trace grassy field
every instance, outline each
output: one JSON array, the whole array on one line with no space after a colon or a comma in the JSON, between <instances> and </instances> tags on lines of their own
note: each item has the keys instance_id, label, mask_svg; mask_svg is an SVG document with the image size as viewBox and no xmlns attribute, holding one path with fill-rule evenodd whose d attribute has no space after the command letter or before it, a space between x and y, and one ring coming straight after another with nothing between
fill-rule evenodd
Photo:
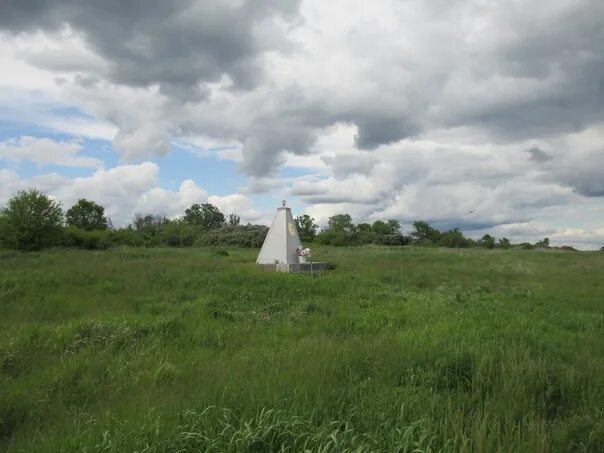
<instances>
[{"instance_id":1,"label":"grassy field","mask_svg":"<svg viewBox=\"0 0 604 453\"><path fill-rule=\"evenodd\" d=\"M316 249L313 259L333 262L337 269L318 276L262 273L254 264L257 250L119 249L104 252L62 251L24 254L0 251L0 450L17 451L305 451L462 451L475 452L604 451L604 253L361 247Z\"/></svg>"}]
</instances>

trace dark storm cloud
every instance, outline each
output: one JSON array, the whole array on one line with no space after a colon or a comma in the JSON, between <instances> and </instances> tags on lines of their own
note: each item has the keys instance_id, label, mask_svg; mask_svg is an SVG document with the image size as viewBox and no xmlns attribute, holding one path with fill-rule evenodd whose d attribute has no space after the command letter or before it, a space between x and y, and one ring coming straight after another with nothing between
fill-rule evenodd
<instances>
[{"instance_id":1,"label":"dark storm cloud","mask_svg":"<svg viewBox=\"0 0 604 453\"><path fill-rule=\"evenodd\" d=\"M359 149L370 150L374 149L381 145L398 141L402 139L407 138L419 132L419 127L416 125L412 125L405 115L396 116L385 112L379 112L373 115L364 114L360 112L354 115L353 123L357 125L358 130L358 134L355 140L355 144Z\"/></svg>"},{"instance_id":2,"label":"dark storm cloud","mask_svg":"<svg viewBox=\"0 0 604 453\"><path fill-rule=\"evenodd\" d=\"M553 162L551 171L554 180L571 187L579 194L589 197L600 197L604 196L604 148L575 157L571 156L566 156L557 161Z\"/></svg>"},{"instance_id":3,"label":"dark storm cloud","mask_svg":"<svg viewBox=\"0 0 604 453\"><path fill-rule=\"evenodd\" d=\"M536 147L532 147L534 148L527 149L526 152L530 154L530 160L533 161L540 163L546 162L551 160L552 156L548 153Z\"/></svg>"},{"instance_id":4,"label":"dark storm cloud","mask_svg":"<svg viewBox=\"0 0 604 453\"><path fill-rule=\"evenodd\" d=\"M549 136L580 131L592 124L604 121L604 2L597 0L585 0L553 5L550 11L510 6L502 8L497 20L497 27L505 31L506 38L497 46L482 53L483 64L492 66L492 70L481 68L486 74L485 80L496 77L510 82L503 95L478 104L465 115L453 116L448 122L455 125L476 124L494 133L500 140L507 141Z\"/></svg>"},{"instance_id":5,"label":"dark storm cloud","mask_svg":"<svg viewBox=\"0 0 604 453\"><path fill-rule=\"evenodd\" d=\"M236 88L250 88L256 85L263 70L256 57L263 50L253 34L256 23L274 12L289 14L296 12L298 0L274 1L251 0L246 2L175 0L61 0L6 0L0 6L0 28L14 32L55 31L67 25L82 33L91 48L109 62L111 81L132 86L148 86L158 83L163 93L182 100L203 96L204 92L199 83L218 81L224 73L231 78Z\"/></svg>"}]
</instances>

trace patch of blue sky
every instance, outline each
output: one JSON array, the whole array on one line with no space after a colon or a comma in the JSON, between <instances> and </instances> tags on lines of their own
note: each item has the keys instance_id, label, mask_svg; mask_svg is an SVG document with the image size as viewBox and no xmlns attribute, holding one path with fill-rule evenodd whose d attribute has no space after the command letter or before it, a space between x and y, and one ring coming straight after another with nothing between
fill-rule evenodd
<instances>
[{"instance_id":1,"label":"patch of blue sky","mask_svg":"<svg viewBox=\"0 0 604 453\"><path fill-rule=\"evenodd\" d=\"M54 106L50 106L47 110L48 114L65 117L81 119L94 121L95 119L93 116L87 113L76 107L61 105Z\"/></svg>"},{"instance_id":2,"label":"patch of blue sky","mask_svg":"<svg viewBox=\"0 0 604 453\"><path fill-rule=\"evenodd\" d=\"M110 141L99 139L88 139L61 132L37 125L15 121L0 121L0 143L26 136L50 139L54 141L77 141L83 148L76 155L95 158L103 162L104 168L112 168L118 164L118 156L113 150ZM0 168L9 168L18 173L23 179L42 174L53 173L72 178L88 176L95 172L97 168L88 168L68 167L60 165L50 164L41 165L33 162L21 161L17 162L13 160L0 158Z\"/></svg>"},{"instance_id":3,"label":"patch of blue sky","mask_svg":"<svg viewBox=\"0 0 604 453\"><path fill-rule=\"evenodd\" d=\"M211 153L200 154L179 146L173 146L172 152L152 160L160 166L159 181L161 187L176 191L184 180L191 179L210 194L223 196L236 192L237 187L244 185L246 178L237 171L238 164L234 161L221 159Z\"/></svg>"}]
</instances>

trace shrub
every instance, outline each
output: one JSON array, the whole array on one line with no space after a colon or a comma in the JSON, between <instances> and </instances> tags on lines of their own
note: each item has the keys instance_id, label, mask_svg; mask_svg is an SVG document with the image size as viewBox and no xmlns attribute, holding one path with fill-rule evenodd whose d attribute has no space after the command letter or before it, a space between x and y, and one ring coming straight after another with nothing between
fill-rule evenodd
<instances>
[{"instance_id":1,"label":"shrub","mask_svg":"<svg viewBox=\"0 0 604 453\"><path fill-rule=\"evenodd\" d=\"M112 231L109 237L112 244L113 245L141 246L145 245L144 238L131 228L125 228L113 231Z\"/></svg>"},{"instance_id":2,"label":"shrub","mask_svg":"<svg viewBox=\"0 0 604 453\"><path fill-rule=\"evenodd\" d=\"M109 231L105 230L95 230L89 231L74 227L69 227L65 229L64 240L64 245L68 247L87 249L92 250L99 249L103 250L109 248L112 244Z\"/></svg>"},{"instance_id":3,"label":"shrub","mask_svg":"<svg viewBox=\"0 0 604 453\"><path fill-rule=\"evenodd\" d=\"M351 240L349 236L344 231L332 230L326 230L319 233L316 237L316 242L320 244L336 246L344 246L351 245Z\"/></svg>"},{"instance_id":4,"label":"shrub","mask_svg":"<svg viewBox=\"0 0 604 453\"><path fill-rule=\"evenodd\" d=\"M170 222L165 224L159 234L160 241L164 246L181 247L192 246L202 233L201 228L195 225L190 225L183 222Z\"/></svg>"},{"instance_id":5,"label":"shrub","mask_svg":"<svg viewBox=\"0 0 604 453\"><path fill-rule=\"evenodd\" d=\"M6 246L25 251L35 251L47 247L60 244L62 237L62 230L63 214L60 203L49 197L45 194L35 189L31 189L27 191L20 191L10 199L4 212L6 233L3 240Z\"/></svg>"},{"instance_id":6,"label":"shrub","mask_svg":"<svg viewBox=\"0 0 604 453\"><path fill-rule=\"evenodd\" d=\"M511 246L510 240L504 237L505 238L501 238L498 242L498 247L504 249L509 249Z\"/></svg>"},{"instance_id":7,"label":"shrub","mask_svg":"<svg viewBox=\"0 0 604 453\"><path fill-rule=\"evenodd\" d=\"M486 234L478 241L478 245L485 248L489 249L493 249L495 246L495 238L489 235L490 234Z\"/></svg>"},{"instance_id":8,"label":"shrub","mask_svg":"<svg viewBox=\"0 0 604 453\"><path fill-rule=\"evenodd\" d=\"M462 233L459 229L456 228L447 232L443 233L438 243L440 246L451 247L467 247L470 245L468 239L464 237Z\"/></svg>"},{"instance_id":9,"label":"shrub","mask_svg":"<svg viewBox=\"0 0 604 453\"><path fill-rule=\"evenodd\" d=\"M403 235L399 233L394 234L388 234L380 235L376 236L373 242L375 244L380 245L401 246L409 244L412 238Z\"/></svg>"},{"instance_id":10,"label":"shrub","mask_svg":"<svg viewBox=\"0 0 604 453\"><path fill-rule=\"evenodd\" d=\"M205 231L201 233L195 243L196 246L233 246L255 248L261 247L268 232L268 227L261 225L253 225L250 224L246 225L226 226L218 229Z\"/></svg>"},{"instance_id":11,"label":"shrub","mask_svg":"<svg viewBox=\"0 0 604 453\"><path fill-rule=\"evenodd\" d=\"M1 211L0 213L0 248L9 247L8 241L9 229L8 220L6 216Z\"/></svg>"},{"instance_id":12,"label":"shrub","mask_svg":"<svg viewBox=\"0 0 604 453\"><path fill-rule=\"evenodd\" d=\"M542 240L535 243L535 247L545 248L549 248L550 243L549 242L549 238L545 237L547 238L542 239Z\"/></svg>"}]
</instances>

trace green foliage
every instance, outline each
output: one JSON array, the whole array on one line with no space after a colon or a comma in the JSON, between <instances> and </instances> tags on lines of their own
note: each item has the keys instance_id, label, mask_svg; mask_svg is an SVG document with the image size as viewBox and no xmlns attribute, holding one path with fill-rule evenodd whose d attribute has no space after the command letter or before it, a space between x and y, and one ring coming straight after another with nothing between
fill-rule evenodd
<instances>
[{"instance_id":1,"label":"green foliage","mask_svg":"<svg viewBox=\"0 0 604 453\"><path fill-rule=\"evenodd\" d=\"M550 244L549 238L545 238L535 243L535 247L546 248L548 248Z\"/></svg>"},{"instance_id":2,"label":"green foliage","mask_svg":"<svg viewBox=\"0 0 604 453\"><path fill-rule=\"evenodd\" d=\"M352 221L352 217L348 214L338 214L333 216L328 219L328 229L334 231L339 232L343 232L348 238L352 238L356 231L356 229Z\"/></svg>"},{"instance_id":3,"label":"green foliage","mask_svg":"<svg viewBox=\"0 0 604 453\"><path fill-rule=\"evenodd\" d=\"M136 213L133 219L133 226L136 231L150 236L154 236L158 235L165 225L171 221L164 216L152 214L144 214Z\"/></svg>"},{"instance_id":4,"label":"green foliage","mask_svg":"<svg viewBox=\"0 0 604 453\"><path fill-rule=\"evenodd\" d=\"M478 244L482 247L489 249L493 249L495 246L495 238L489 235L490 234L485 234L478 242Z\"/></svg>"},{"instance_id":5,"label":"green foliage","mask_svg":"<svg viewBox=\"0 0 604 453\"><path fill-rule=\"evenodd\" d=\"M393 233L391 234L386 234L376 235L373 241L374 244L381 245L400 246L407 245L411 243L411 237L403 235L399 233Z\"/></svg>"},{"instance_id":6,"label":"green foliage","mask_svg":"<svg viewBox=\"0 0 604 453\"><path fill-rule=\"evenodd\" d=\"M347 235L345 231L328 229L317 234L315 242L326 245L339 246L345 246L351 244L351 238Z\"/></svg>"},{"instance_id":7,"label":"green foliage","mask_svg":"<svg viewBox=\"0 0 604 453\"><path fill-rule=\"evenodd\" d=\"M99 249L102 250L109 248L113 242L111 238L111 232L104 230L96 230L90 231L73 227L66 227L64 234L64 241L63 245L70 248L79 248L91 250Z\"/></svg>"},{"instance_id":8,"label":"green foliage","mask_svg":"<svg viewBox=\"0 0 604 453\"><path fill-rule=\"evenodd\" d=\"M546 254L512 250L357 247L343 248L314 246L313 259L331 261L337 270L313 276L264 273L255 264L257 249L164 249L116 248L105 251L55 250L32 254L6 251L0 255L0 451L333 451L461 452L604 451L604 363L602 351L604 254L549 250Z\"/></svg>"},{"instance_id":9,"label":"green foliage","mask_svg":"<svg viewBox=\"0 0 604 453\"><path fill-rule=\"evenodd\" d=\"M415 240L420 241L430 241L434 243L438 243L440 241L441 233L436 229L430 226L427 222L423 221L416 221L412 223L414 229L411 234L411 235Z\"/></svg>"},{"instance_id":10,"label":"green foliage","mask_svg":"<svg viewBox=\"0 0 604 453\"><path fill-rule=\"evenodd\" d=\"M298 231L298 233L302 242L311 242L314 240L318 230L318 227L315 222L315 219L306 214L294 218L294 222Z\"/></svg>"},{"instance_id":11,"label":"green foliage","mask_svg":"<svg viewBox=\"0 0 604 453\"><path fill-rule=\"evenodd\" d=\"M504 237L505 238L501 238L498 242L498 247L504 249L509 249L511 246L510 240Z\"/></svg>"},{"instance_id":12,"label":"green foliage","mask_svg":"<svg viewBox=\"0 0 604 453\"><path fill-rule=\"evenodd\" d=\"M338 214L329 218L327 228L320 232L316 237L316 241L320 244L339 246L351 245L355 243L357 239L357 229L352 221L352 217L348 214Z\"/></svg>"},{"instance_id":13,"label":"green foliage","mask_svg":"<svg viewBox=\"0 0 604 453\"><path fill-rule=\"evenodd\" d=\"M371 231L379 235L390 234L394 233L391 230L390 226L385 222L380 220L376 220L371 227Z\"/></svg>"},{"instance_id":14,"label":"green foliage","mask_svg":"<svg viewBox=\"0 0 604 453\"><path fill-rule=\"evenodd\" d=\"M240 225L240 216L231 213L228 218L227 225L230 226L236 226Z\"/></svg>"},{"instance_id":15,"label":"green foliage","mask_svg":"<svg viewBox=\"0 0 604 453\"><path fill-rule=\"evenodd\" d=\"M360 244L368 244L373 243L376 239L377 234L372 230L372 226L367 223L361 223L356 226L356 241Z\"/></svg>"},{"instance_id":16,"label":"green foliage","mask_svg":"<svg viewBox=\"0 0 604 453\"><path fill-rule=\"evenodd\" d=\"M88 231L97 230L106 230L108 226L107 219L104 214L105 208L91 200L81 199L66 212L66 224L69 226Z\"/></svg>"},{"instance_id":17,"label":"green foliage","mask_svg":"<svg viewBox=\"0 0 604 453\"><path fill-rule=\"evenodd\" d=\"M371 229L375 234L380 235L389 235L396 234L400 232L400 224L397 220L391 219L386 222L379 220L375 221L371 227Z\"/></svg>"},{"instance_id":18,"label":"green foliage","mask_svg":"<svg viewBox=\"0 0 604 453\"><path fill-rule=\"evenodd\" d=\"M10 241L9 236L10 232L10 228L8 223L8 219L3 210L0 210L0 248L10 248Z\"/></svg>"},{"instance_id":19,"label":"green foliage","mask_svg":"<svg viewBox=\"0 0 604 453\"><path fill-rule=\"evenodd\" d=\"M239 225L235 226L227 226L217 229L205 232L201 234L195 243L196 246L233 246L249 248L259 248L261 247L268 232L268 227L261 225Z\"/></svg>"},{"instance_id":20,"label":"green foliage","mask_svg":"<svg viewBox=\"0 0 604 453\"><path fill-rule=\"evenodd\" d=\"M3 242L5 246L25 251L33 251L59 244L61 240L62 232L63 214L60 203L50 198L38 190L31 189L27 191L20 191L10 199L6 208L3 212L4 235Z\"/></svg>"},{"instance_id":21,"label":"green foliage","mask_svg":"<svg viewBox=\"0 0 604 453\"><path fill-rule=\"evenodd\" d=\"M189 208L185 210L185 214L183 218L184 222L191 225L196 225L204 229L214 229L219 228L225 225L225 217L216 206L209 203L199 204L195 203Z\"/></svg>"},{"instance_id":22,"label":"green foliage","mask_svg":"<svg viewBox=\"0 0 604 453\"><path fill-rule=\"evenodd\" d=\"M456 228L441 234L438 243L440 246L451 247L468 247L470 244L467 238L465 238L461 231Z\"/></svg>"}]
</instances>

